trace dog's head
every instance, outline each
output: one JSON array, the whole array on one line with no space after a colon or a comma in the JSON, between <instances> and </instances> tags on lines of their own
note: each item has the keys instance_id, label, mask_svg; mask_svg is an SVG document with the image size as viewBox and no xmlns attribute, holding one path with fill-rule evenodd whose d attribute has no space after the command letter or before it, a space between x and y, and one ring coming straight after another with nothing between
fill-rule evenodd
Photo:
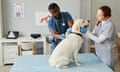
<instances>
[{"instance_id":1,"label":"dog's head","mask_svg":"<svg viewBox=\"0 0 120 72\"><path fill-rule=\"evenodd\" d=\"M72 32L80 33L80 27L88 27L89 25L89 20L88 20L79 19L75 20L73 25L72 28Z\"/></svg>"}]
</instances>

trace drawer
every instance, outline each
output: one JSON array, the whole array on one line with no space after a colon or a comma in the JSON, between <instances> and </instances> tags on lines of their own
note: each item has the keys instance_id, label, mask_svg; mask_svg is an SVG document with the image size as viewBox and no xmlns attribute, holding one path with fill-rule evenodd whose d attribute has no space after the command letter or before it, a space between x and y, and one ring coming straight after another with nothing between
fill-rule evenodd
<instances>
[{"instance_id":1,"label":"drawer","mask_svg":"<svg viewBox=\"0 0 120 72\"><path fill-rule=\"evenodd\" d=\"M16 50L11 50L9 51L4 51L4 55L15 54L19 52Z\"/></svg>"},{"instance_id":2,"label":"drawer","mask_svg":"<svg viewBox=\"0 0 120 72\"><path fill-rule=\"evenodd\" d=\"M4 58L14 58L19 54L15 53L10 53L12 54L4 54Z\"/></svg>"},{"instance_id":3,"label":"drawer","mask_svg":"<svg viewBox=\"0 0 120 72\"><path fill-rule=\"evenodd\" d=\"M4 50L4 54L8 54L11 53L9 54L14 53L18 53L18 50L17 49L13 50L15 49L12 49L8 50Z\"/></svg>"},{"instance_id":4,"label":"drawer","mask_svg":"<svg viewBox=\"0 0 120 72\"><path fill-rule=\"evenodd\" d=\"M7 54L12 53L16 53L17 52L18 54L18 47L16 46L4 46L4 54L9 53Z\"/></svg>"},{"instance_id":5,"label":"drawer","mask_svg":"<svg viewBox=\"0 0 120 72\"><path fill-rule=\"evenodd\" d=\"M19 48L16 46L3 46L4 50L15 50Z\"/></svg>"},{"instance_id":6,"label":"drawer","mask_svg":"<svg viewBox=\"0 0 120 72\"><path fill-rule=\"evenodd\" d=\"M14 63L15 58L5 58L4 60L4 64L9 64Z\"/></svg>"}]
</instances>

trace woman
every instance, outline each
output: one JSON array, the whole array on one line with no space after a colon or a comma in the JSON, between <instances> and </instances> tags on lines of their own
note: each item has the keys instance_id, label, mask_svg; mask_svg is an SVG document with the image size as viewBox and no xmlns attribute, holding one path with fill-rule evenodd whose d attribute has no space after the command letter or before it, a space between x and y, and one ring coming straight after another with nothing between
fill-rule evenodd
<instances>
[{"instance_id":1,"label":"woman","mask_svg":"<svg viewBox=\"0 0 120 72\"><path fill-rule=\"evenodd\" d=\"M97 17L97 21L92 33L88 31L87 32L86 34L88 37L89 38L95 42L96 54L100 60L106 64L111 68L114 70L114 61L115 57L114 59L115 56L113 56L114 54L114 50L113 46L114 36L115 35L114 32L114 27L110 19L111 17L111 11L110 7L106 6L103 6L98 9L96 19Z\"/></svg>"}]
</instances>

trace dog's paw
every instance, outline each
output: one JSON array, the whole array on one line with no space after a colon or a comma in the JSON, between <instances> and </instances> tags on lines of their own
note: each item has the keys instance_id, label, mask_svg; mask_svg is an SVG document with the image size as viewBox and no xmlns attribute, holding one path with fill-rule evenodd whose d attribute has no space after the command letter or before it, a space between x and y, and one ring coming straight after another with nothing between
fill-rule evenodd
<instances>
[{"instance_id":1,"label":"dog's paw","mask_svg":"<svg viewBox=\"0 0 120 72\"><path fill-rule=\"evenodd\" d=\"M80 63L76 63L76 66L79 67L82 65Z\"/></svg>"},{"instance_id":2,"label":"dog's paw","mask_svg":"<svg viewBox=\"0 0 120 72\"><path fill-rule=\"evenodd\" d=\"M56 68L63 69L65 69L69 67L67 66L59 66L61 67L56 66Z\"/></svg>"},{"instance_id":3,"label":"dog's paw","mask_svg":"<svg viewBox=\"0 0 120 72\"><path fill-rule=\"evenodd\" d=\"M64 66L60 68L65 69L69 67L67 66Z\"/></svg>"}]
</instances>

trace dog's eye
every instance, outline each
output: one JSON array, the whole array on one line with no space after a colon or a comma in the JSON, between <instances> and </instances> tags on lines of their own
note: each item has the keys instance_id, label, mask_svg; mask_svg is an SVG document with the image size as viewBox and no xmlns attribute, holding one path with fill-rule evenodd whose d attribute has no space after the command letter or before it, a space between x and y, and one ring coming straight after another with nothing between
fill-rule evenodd
<instances>
[{"instance_id":1,"label":"dog's eye","mask_svg":"<svg viewBox=\"0 0 120 72\"><path fill-rule=\"evenodd\" d=\"M83 24L85 22L83 19Z\"/></svg>"},{"instance_id":2,"label":"dog's eye","mask_svg":"<svg viewBox=\"0 0 120 72\"><path fill-rule=\"evenodd\" d=\"M89 24L90 21L91 20L87 20Z\"/></svg>"}]
</instances>

